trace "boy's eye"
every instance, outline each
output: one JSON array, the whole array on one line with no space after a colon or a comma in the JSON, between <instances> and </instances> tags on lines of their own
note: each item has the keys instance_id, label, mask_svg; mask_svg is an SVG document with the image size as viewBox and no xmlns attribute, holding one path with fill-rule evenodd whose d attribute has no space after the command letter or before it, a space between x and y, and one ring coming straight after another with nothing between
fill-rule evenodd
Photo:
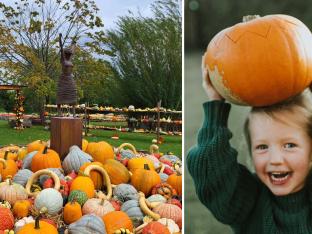
<instances>
[{"instance_id":1,"label":"boy's eye","mask_svg":"<svg viewBox=\"0 0 312 234\"><path fill-rule=\"evenodd\" d=\"M256 150L264 150L268 148L268 146L264 144L260 144L262 145L257 145L256 148Z\"/></svg>"},{"instance_id":2,"label":"boy's eye","mask_svg":"<svg viewBox=\"0 0 312 234\"><path fill-rule=\"evenodd\" d=\"M287 143L283 146L286 148L293 148L297 146L296 144L292 143Z\"/></svg>"}]
</instances>

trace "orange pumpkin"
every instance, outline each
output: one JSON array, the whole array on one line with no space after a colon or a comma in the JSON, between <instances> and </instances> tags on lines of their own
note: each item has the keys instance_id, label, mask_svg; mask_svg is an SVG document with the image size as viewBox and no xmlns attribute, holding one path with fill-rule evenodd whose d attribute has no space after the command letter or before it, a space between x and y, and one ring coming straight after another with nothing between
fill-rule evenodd
<instances>
[{"instance_id":1,"label":"orange pumpkin","mask_svg":"<svg viewBox=\"0 0 312 234\"><path fill-rule=\"evenodd\" d=\"M39 152L33 156L35 157L32 158L31 169L34 173L35 172L42 169L51 168L61 168L61 162L58 153L53 150L49 149L48 150L46 145L44 149L44 150Z\"/></svg>"},{"instance_id":2,"label":"orange pumpkin","mask_svg":"<svg viewBox=\"0 0 312 234\"><path fill-rule=\"evenodd\" d=\"M103 184L103 179L101 175L98 171L91 171L90 173L90 177L94 184L95 189L100 190L102 188ZM86 162L81 166L79 170L83 173L86 167L90 165L98 165L102 167L103 167L103 164L99 162Z\"/></svg>"},{"instance_id":3,"label":"orange pumpkin","mask_svg":"<svg viewBox=\"0 0 312 234\"><path fill-rule=\"evenodd\" d=\"M86 151L89 154L93 157L94 161L96 161L100 162L104 164L106 159L113 159L114 157L114 153L113 148L111 145L104 141L103 141L96 143L97 142L92 142L88 143Z\"/></svg>"},{"instance_id":4,"label":"orange pumpkin","mask_svg":"<svg viewBox=\"0 0 312 234\"><path fill-rule=\"evenodd\" d=\"M58 234L58 232L56 228L51 224L47 222L38 220L40 219L39 218L38 216L35 221L36 222L29 223L23 226L18 232L20 234L38 234L45 233L54 234Z\"/></svg>"},{"instance_id":5,"label":"orange pumpkin","mask_svg":"<svg viewBox=\"0 0 312 234\"><path fill-rule=\"evenodd\" d=\"M84 151L85 152L87 148L88 144L88 141L85 139L83 139L82 142L82 151Z\"/></svg>"},{"instance_id":6,"label":"orange pumpkin","mask_svg":"<svg viewBox=\"0 0 312 234\"><path fill-rule=\"evenodd\" d=\"M210 79L213 85L222 96L231 102L242 105L261 106L270 105L284 100L299 93L309 86L312 80L312 46L311 48L312 35L309 29L300 21L293 17L285 15L267 15L269 16L260 17L253 19L250 17L244 22L225 29L218 33L211 41L204 56L204 62L208 69Z\"/></svg>"},{"instance_id":7,"label":"orange pumpkin","mask_svg":"<svg viewBox=\"0 0 312 234\"><path fill-rule=\"evenodd\" d=\"M64 208L64 221L66 224L70 224L78 220L82 217L82 212L81 207L79 203L75 201L75 198L73 201L66 204Z\"/></svg>"},{"instance_id":8,"label":"orange pumpkin","mask_svg":"<svg viewBox=\"0 0 312 234\"><path fill-rule=\"evenodd\" d=\"M170 234L170 232L168 228L164 225L156 221L154 221L149 223L143 228L142 233L143 234Z\"/></svg>"},{"instance_id":9,"label":"orange pumpkin","mask_svg":"<svg viewBox=\"0 0 312 234\"><path fill-rule=\"evenodd\" d=\"M0 175L1 175L3 180L7 179L9 177L14 177L18 170L18 168L14 160L10 159L5 160L0 158Z\"/></svg>"},{"instance_id":10,"label":"orange pumpkin","mask_svg":"<svg viewBox=\"0 0 312 234\"><path fill-rule=\"evenodd\" d=\"M150 194L151 191L154 186L160 183L161 183L161 179L159 175L156 171L150 170L147 164L145 164L144 167L144 169L138 169L134 171L132 176L131 177L131 184L139 191L141 191L146 195Z\"/></svg>"},{"instance_id":11,"label":"orange pumpkin","mask_svg":"<svg viewBox=\"0 0 312 234\"><path fill-rule=\"evenodd\" d=\"M168 178L166 182L172 186L177 192L181 197L182 193L182 175L175 174L171 174Z\"/></svg>"},{"instance_id":12,"label":"orange pumpkin","mask_svg":"<svg viewBox=\"0 0 312 234\"><path fill-rule=\"evenodd\" d=\"M128 183L130 179L130 174L127 168L121 163L116 160L112 159L107 159L103 166L103 167L107 172L110 178L111 183L116 185L124 183Z\"/></svg>"},{"instance_id":13,"label":"orange pumpkin","mask_svg":"<svg viewBox=\"0 0 312 234\"><path fill-rule=\"evenodd\" d=\"M95 191L95 188L93 182L90 177L86 176L77 176L73 181L70 188L70 192L72 192L74 190L80 190L86 193L88 197L89 198L93 198L95 194L94 189Z\"/></svg>"},{"instance_id":14,"label":"orange pumpkin","mask_svg":"<svg viewBox=\"0 0 312 234\"><path fill-rule=\"evenodd\" d=\"M114 234L116 230L120 229L121 228L127 229L132 232L133 230L133 225L131 220L128 215L124 212L120 211L113 211L108 213L102 217L103 221L104 221L107 234Z\"/></svg>"},{"instance_id":15,"label":"orange pumpkin","mask_svg":"<svg viewBox=\"0 0 312 234\"><path fill-rule=\"evenodd\" d=\"M149 159L144 157L139 157L141 158L131 158L128 162L127 166L129 170L133 173L135 170L139 168L142 169L144 168L144 164L146 164L148 165L150 170L155 170L153 162Z\"/></svg>"},{"instance_id":16,"label":"orange pumpkin","mask_svg":"<svg viewBox=\"0 0 312 234\"><path fill-rule=\"evenodd\" d=\"M9 151L5 150L7 151L1 151L0 154L0 158L4 158L5 160L10 159L14 160L15 162L17 159L17 151Z\"/></svg>"},{"instance_id":17,"label":"orange pumpkin","mask_svg":"<svg viewBox=\"0 0 312 234\"><path fill-rule=\"evenodd\" d=\"M21 218L26 217L28 216L31 205L31 204L29 200L18 200L20 201L16 201L13 207L13 213L16 218Z\"/></svg>"},{"instance_id":18,"label":"orange pumpkin","mask_svg":"<svg viewBox=\"0 0 312 234\"><path fill-rule=\"evenodd\" d=\"M28 153L33 151L37 151L41 152L44 148L46 146L46 142L45 142L41 140L37 140L33 142L32 142L27 145L27 149Z\"/></svg>"}]
</instances>

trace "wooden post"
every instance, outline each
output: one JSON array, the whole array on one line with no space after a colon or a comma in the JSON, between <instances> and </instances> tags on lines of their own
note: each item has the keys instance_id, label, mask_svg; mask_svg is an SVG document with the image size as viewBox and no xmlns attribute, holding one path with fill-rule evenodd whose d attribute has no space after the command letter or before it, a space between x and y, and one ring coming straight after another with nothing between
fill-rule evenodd
<instances>
[{"instance_id":1,"label":"wooden post","mask_svg":"<svg viewBox=\"0 0 312 234\"><path fill-rule=\"evenodd\" d=\"M82 144L82 119L78 118L68 117L55 117L51 118L51 149L55 150L60 156L61 161L65 158L69 151L69 149L72 145L76 145L81 148Z\"/></svg>"}]
</instances>

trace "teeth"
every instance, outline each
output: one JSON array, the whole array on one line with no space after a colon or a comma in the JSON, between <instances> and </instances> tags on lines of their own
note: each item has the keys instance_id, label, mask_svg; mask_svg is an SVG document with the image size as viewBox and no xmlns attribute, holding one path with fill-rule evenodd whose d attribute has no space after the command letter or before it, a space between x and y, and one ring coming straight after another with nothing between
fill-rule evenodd
<instances>
[{"instance_id":1,"label":"teeth","mask_svg":"<svg viewBox=\"0 0 312 234\"><path fill-rule=\"evenodd\" d=\"M272 180L274 181L278 181L278 182L286 180L289 176L290 173L288 172L273 172L269 173Z\"/></svg>"}]
</instances>

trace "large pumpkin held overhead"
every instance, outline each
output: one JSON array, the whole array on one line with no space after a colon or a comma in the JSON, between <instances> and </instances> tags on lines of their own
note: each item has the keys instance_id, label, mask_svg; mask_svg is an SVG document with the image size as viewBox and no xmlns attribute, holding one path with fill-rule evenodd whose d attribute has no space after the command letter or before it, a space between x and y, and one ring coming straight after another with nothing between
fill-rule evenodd
<instances>
[{"instance_id":1,"label":"large pumpkin held overhead","mask_svg":"<svg viewBox=\"0 0 312 234\"><path fill-rule=\"evenodd\" d=\"M283 15L270 15L262 17L257 16L246 17L246 21L225 29L218 33L210 42L204 57L211 81L214 86L221 95L229 101L240 105L263 106L274 104L284 100L301 92L310 85L312 78L312 35L309 29L299 20L291 16Z\"/></svg>"}]
</instances>

